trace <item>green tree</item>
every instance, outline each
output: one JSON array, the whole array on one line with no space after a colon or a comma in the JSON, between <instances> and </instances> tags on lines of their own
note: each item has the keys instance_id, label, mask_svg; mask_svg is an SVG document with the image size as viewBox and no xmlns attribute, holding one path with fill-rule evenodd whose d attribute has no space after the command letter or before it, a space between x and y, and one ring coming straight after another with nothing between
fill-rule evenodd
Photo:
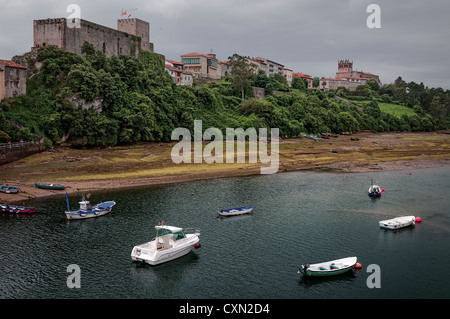
<instances>
[{"instance_id":1,"label":"green tree","mask_svg":"<svg viewBox=\"0 0 450 319\"><path fill-rule=\"evenodd\" d=\"M228 58L229 64L231 68L230 77L232 87L237 90L241 91L242 102L245 98L245 89L249 87L253 83L255 76L256 65L252 63L248 63L247 58L239 55L235 53Z\"/></svg>"}]
</instances>

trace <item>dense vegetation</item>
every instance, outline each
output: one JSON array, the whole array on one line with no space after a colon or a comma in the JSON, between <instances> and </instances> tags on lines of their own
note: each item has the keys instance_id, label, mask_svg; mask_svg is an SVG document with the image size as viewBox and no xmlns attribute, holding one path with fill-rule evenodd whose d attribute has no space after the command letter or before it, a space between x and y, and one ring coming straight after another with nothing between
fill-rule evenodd
<instances>
[{"instance_id":1,"label":"dense vegetation","mask_svg":"<svg viewBox=\"0 0 450 319\"><path fill-rule=\"evenodd\" d=\"M48 145L65 142L77 147L114 145L144 141L170 141L172 132L176 127L184 127L192 130L195 118L203 120L203 129L215 126L224 132L227 127L279 128L281 136L295 136L301 133L318 133L368 130L383 131L429 131L449 127L448 112L450 94L448 90L425 88L423 84L407 83L399 78L392 84L380 87L371 81L352 92L344 88L325 92L318 90L308 90L302 79L295 79L290 88L282 76L267 77L263 71L240 79L237 73L224 78L220 83L210 83L188 87L175 85L170 76L164 71L164 62L158 54L142 51L139 59L126 55L109 57L93 49L92 45L85 43L82 56L54 47L40 47L36 58L30 62L33 68L36 63L40 64L40 70L27 81L27 95L12 99L5 99L0 105L0 143L8 141L29 140L36 136L45 136ZM398 113L382 112L378 103L401 105L413 111ZM252 98L252 86L266 88L266 99L262 101Z\"/></svg>"}]
</instances>

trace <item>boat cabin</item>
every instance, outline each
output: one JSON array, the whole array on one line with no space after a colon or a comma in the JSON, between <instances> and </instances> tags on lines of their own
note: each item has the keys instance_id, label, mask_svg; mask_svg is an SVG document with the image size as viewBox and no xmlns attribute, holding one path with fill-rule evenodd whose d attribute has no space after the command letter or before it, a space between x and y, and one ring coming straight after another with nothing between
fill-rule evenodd
<instances>
[{"instance_id":1,"label":"boat cabin","mask_svg":"<svg viewBox=\"0 0 450 319\"><path fill-rule=\"evenodd\" d=\"M84 200L79 202L80 208L80 210L87 211L91 210L92 206L89 201Z\"/></svg>"},{"instance_id":2,"label":"boat cabin","mask_svg":"<svg viewBox=\"0 0 450 319\"><path fill-rule=\"evenodd\" d=\"M171 226L162 225L158 226L155 226L156 231L157 229L156 242L157 250L162 250L170 248L172 248L174 244L176 241L181 239L186 238L186 234L182 228Z\"/></svg>"}]
</instances>

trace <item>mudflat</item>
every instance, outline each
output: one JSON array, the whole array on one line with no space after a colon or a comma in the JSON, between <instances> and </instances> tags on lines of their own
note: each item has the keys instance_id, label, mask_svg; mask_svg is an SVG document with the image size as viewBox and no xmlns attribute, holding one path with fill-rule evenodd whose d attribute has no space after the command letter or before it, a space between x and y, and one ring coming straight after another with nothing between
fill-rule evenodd
<instances>
[{"instance_id":1,"label":"mudflat","mask_svg":"<svg viewBox=\"0 0 450 319\"><path fill-rule=\"evenodd\" d=\"M0 184L20 187L21 191L17 194L0 193L0 202L12 203L35 197L61 195L82 190L87 191L169 184L196 180L260 174L261 163L249 163L247 155L245 163L205 163L173 163L171 156L172 149L176 142L168 143L143 143L98 149L76 149L59 147L0 166ZM279 140L279 173L298 170L318 170L334 172L354 172L413 169L442 166L450 166L450 131L435 132L379 133L368 132L325 138L318 140L302 137ZM34 182L45 182L64 183L67 190L48 190L36 188Z\"/></svg>"}]
</instances>

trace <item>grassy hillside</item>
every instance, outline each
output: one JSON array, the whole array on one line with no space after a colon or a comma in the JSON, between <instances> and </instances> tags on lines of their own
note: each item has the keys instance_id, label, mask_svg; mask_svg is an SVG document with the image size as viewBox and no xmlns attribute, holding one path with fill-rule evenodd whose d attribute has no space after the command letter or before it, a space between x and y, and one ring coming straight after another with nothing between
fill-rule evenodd
<instances>
[{"instance_id":1,"label":"grassy hillside","mask_svg":"<svg viewBox=\"0 0 450 319\"><path fill-rule=\"evenodd\" d=\"M396 116L400 118L402 115L411 116L416 115L416 112L412 109L408 107L402 105L391 103L387 103L379 102L378 105L381 111L382 112L391 114ZM350 101L353 103L362 107L366 105L371 102L368 100L366 101Z\"/></svg>"}]
</instances>

